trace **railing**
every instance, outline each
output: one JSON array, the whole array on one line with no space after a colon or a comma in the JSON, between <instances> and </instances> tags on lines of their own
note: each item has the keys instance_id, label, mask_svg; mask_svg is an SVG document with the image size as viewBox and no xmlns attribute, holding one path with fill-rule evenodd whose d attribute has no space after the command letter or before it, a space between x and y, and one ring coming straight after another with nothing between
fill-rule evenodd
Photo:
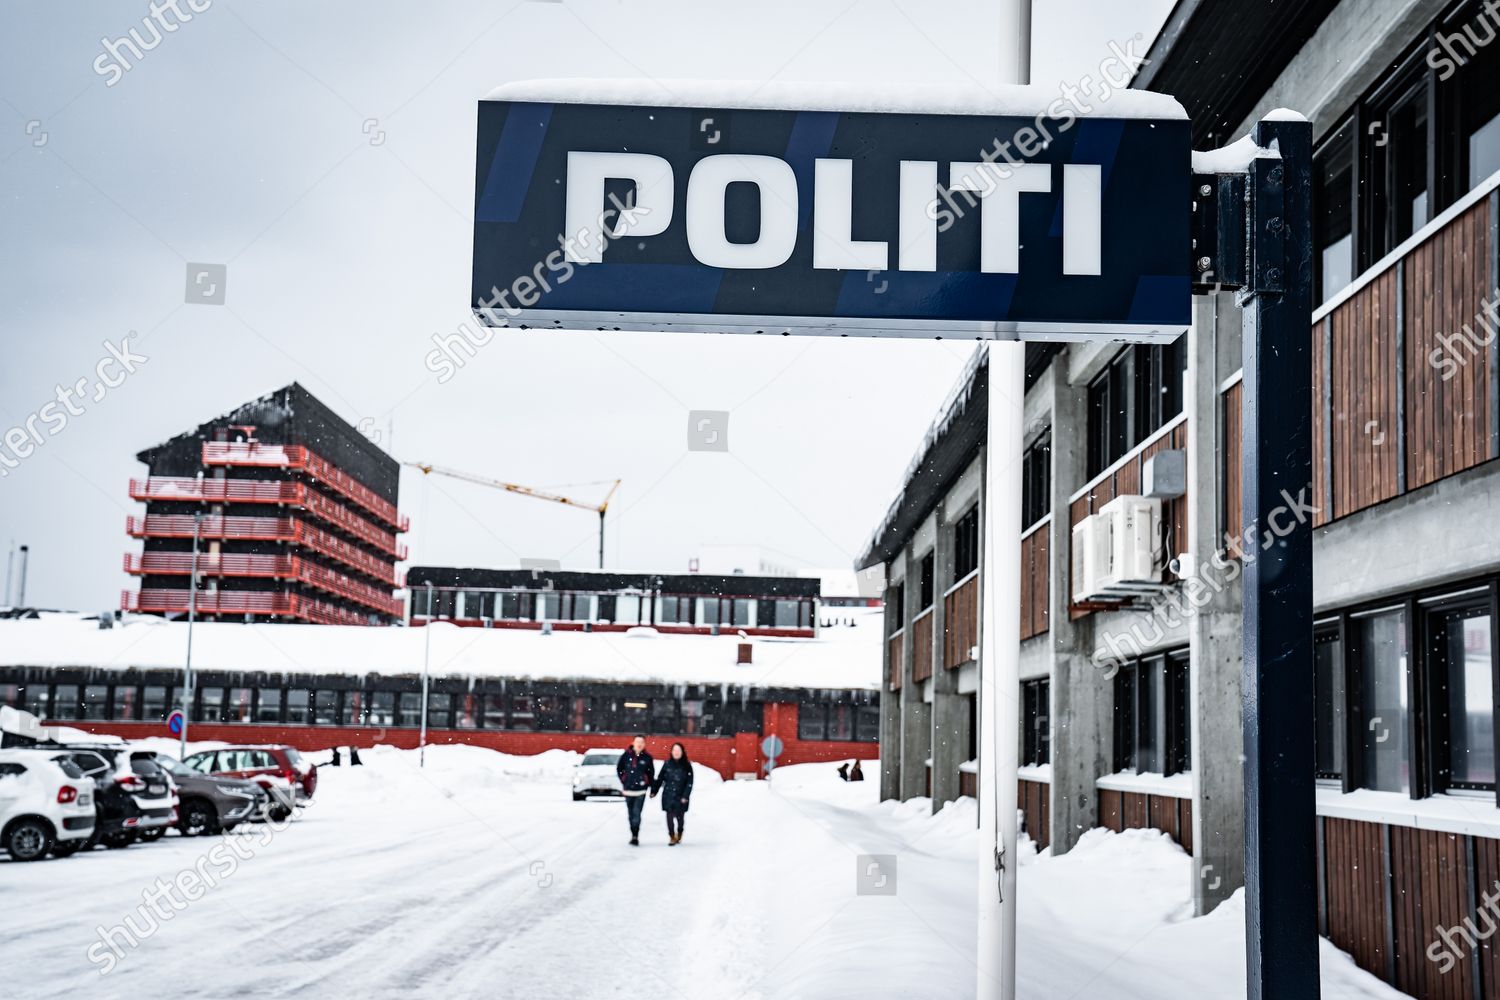
<instances>
[{"instance_id":1,"label":"railing","mask_svg":"<svg viewBox=\"0 0 1500 1000\"><path fill-rule=\"evenodd\" d=\"M399 533L409 529L409 518L398 513L394 505L339 468L303 446L264 445L257 442L203 442L202 461L204 465L266 467L296 469L329 486L367 511Z\"/></svg>"},{"instance_id":2,"label":"railing","mask_svg":"<svg viewBox=\"0 0 1500 1000\"><path fill-rule=\"evenodd\" d=\"M931 678L933 671L933 647L934 607L929 607L914 619L911 626L913 643L912 674L914 682L920 682Z\"/></svg>"},{"instance_id":3,"label":"railing","mask_svg":"<svg viewBox=\"0 0 1500 1000\"><path fill-rule=\"evenodd\" d=\"M201 518L198 534L201 539L279 541L306 545L315 551L373 578L381 584L400 586L395 566L297 518L289 517L273 518L208 515ZM127 517L127 534L137 538L193 538L195 518L191 515L148 515L144 517ZM399 546L396 558L405 559L405 546Z\"/></svg>"},{"instance_id":4,"label":"railing","mask_svg":"<svg viewBox=\"0 0 1500 1000\"><path fill-rule=\"evenodd\" d=\"M403 604L388 593L327 567L293 556L246 554L223 554L199 553L198 572L201 577L270 578L295 580L363 605L382 614L399 617L405 612ZM192 574L193 558L191 553L153 552L142 555L127 554L124 561L125 571L133 575L186 576Z\"/></svg>"},{"instance_id":5,"label":"railing","mask_svg":"<svg viewBox=\"0 0 1500 1000\"><path fill-rule=\"evenodd\" d=\"M400 550L394 533L384 530L302 483L274 481L153 477L148 480L130 480L130 497L143 501L193 501L209 503L269 503L302 508L317 517L392 555Z\"/></svg>"},{"instance_id":6,"label":"railing","mask_svg":"<svg viewBox=\"0 0 1500 1000\"><path fill-rule=\"evenodd\" d=\"M194 604L197 615L248 615L297 618L320 624L365 625L370 624L366 616L297 594L248 591L199 591ZM120 607L123 611L152 613L188 613L190 593L184 589L145 589L139 592L122 591Z\"/></svg>"},{"instance_id":7,"label":"railing","mask_svg":"<svg viewBox=\"0 0 1500 1000\"><path fill-rule=\"evenodd\" d=\"M974 652L977 648L979 640L979 573L976 569L952 587L944 594L944 650L943 661L945 669L953 669L975 659Z\"/></svg>"}]
</instances>

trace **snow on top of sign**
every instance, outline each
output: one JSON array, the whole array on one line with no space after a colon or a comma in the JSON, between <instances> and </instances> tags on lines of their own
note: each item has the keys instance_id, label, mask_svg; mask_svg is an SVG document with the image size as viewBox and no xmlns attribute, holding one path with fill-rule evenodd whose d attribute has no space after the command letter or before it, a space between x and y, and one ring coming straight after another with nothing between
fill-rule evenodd
<instances>
[{"instance_id":1,"label":"snow on top of sign","mask_svg":"<svg viewBox=\"0 0 1500 1000\"><path fill-rule=\"evenodd\" d=\"M1077 117L1149 119L1186 119L1186 112L1173 97L1146 91L1117 90L1083 114L1063 100L1057 87L1042 86L920 85L879 83L773 82L746 80L711 80L590 79L577 78L516 81L498 87L487 95L485 100L523 102L678 107L709 109L747 109L906 113L1036 117L1054 109L1054 117L1066 110Z\"/></svg>"},{"instance_id":2,"label":"snow on top of sign","mask_svg":"<svg viewBox=\"0 0 1500 1000\"><path fill-rule=\"evenodd\" d=\"M1277 156L1277 152L1258 146L1251 136L1247 135L1227 146L1207 151L1193 151L1192 156L1192 169L1194 173L1208 174L1225 173L1245 173L1254 159L1264 156L1271 157Z\"/></svg>"},{"instance_id":3,"label":"snow on top of sign","mask_svg":"<svg viewBox=\"0 0 1500 1000\"><path fill-rule=\"evenodd\" d=\"M289 624L197 623L193 637L194 670L401 676L421 674L426 641L431 640L430 675L448 677L584 680L678 684L718 684L815 689L876 689L881 673L882 608L840 608L836 618L855 622L824 627L814 639L754 637L752 664L737 664L738 635L731 629L719 637L660 633L650 630L543 633L537 629L435 627L431 629ZM182 669L188 628L181 622L134 620L103 631L93 622L58 619L0 621L0 666Z\"/></svg>"}]
</instances>

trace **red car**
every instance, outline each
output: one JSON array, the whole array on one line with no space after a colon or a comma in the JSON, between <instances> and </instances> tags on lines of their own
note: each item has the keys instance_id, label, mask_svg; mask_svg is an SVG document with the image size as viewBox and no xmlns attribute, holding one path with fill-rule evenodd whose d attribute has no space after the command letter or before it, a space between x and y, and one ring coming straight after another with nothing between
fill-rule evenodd
<instances>
[{"instance_id":1,"label":"red car","mask_svg":"<svg viewBox=\"0 0 1500 1000\"><path fill-rule=\"evenodd\" d=\"M317 768L294 748L284 745L261 745L257 746L233 746L189 755L183 762L186 766L202 773L252 780L267 790L276 801L277 778L291 785L297 802L311 800L317 784ZM284 818L286 810L279 817L273 809L273 818Z\"/></svg>"}]
</instances>

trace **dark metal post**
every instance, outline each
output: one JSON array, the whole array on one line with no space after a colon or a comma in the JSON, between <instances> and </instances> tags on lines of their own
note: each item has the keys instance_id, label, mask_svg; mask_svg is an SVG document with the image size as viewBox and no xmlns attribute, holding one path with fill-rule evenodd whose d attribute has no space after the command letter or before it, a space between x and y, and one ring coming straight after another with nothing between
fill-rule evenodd
<instances>
[{"instance_id":1,"label":"dark metal post","mask_svg":"<svg viewBox=\"0 0 1500 1000\"><path fill-rule=\"evenodd\" d=\"M1243 653L1247 995L1252 1000L1314 1000L1319 996L1314 769L1314 693L1312 527L1306 508L1312 497L1312 338L1311 127L1305 121L1261 121L1253 132L1256 144L1280 155L1255 159L1248 176L1250 275L1239 302L1243 308L1243 478L1245 549Z\"/></svg>"}]
</instances>

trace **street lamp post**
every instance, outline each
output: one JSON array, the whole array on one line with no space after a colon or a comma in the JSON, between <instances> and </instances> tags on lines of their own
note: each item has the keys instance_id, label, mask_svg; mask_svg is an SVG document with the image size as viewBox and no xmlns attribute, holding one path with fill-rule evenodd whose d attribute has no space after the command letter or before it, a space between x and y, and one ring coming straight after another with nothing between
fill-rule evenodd
<instances>
[{"instance_id":1,"label":"street lamp post","mask_svg":"<svg viewBox=\"0 0 1500 1000\"><path fill-rule=\"evenodd\" d=\"M189 720L194 694L194 683L192 669L192 653L193 633L196 615L196 596L198 584L198 567L202 512L197 510L194 515L193 543L189 587L189 598L187 644L184 673L183 715L180 736L179 759L185 759Z\"/></svg>"}]
</instances>

